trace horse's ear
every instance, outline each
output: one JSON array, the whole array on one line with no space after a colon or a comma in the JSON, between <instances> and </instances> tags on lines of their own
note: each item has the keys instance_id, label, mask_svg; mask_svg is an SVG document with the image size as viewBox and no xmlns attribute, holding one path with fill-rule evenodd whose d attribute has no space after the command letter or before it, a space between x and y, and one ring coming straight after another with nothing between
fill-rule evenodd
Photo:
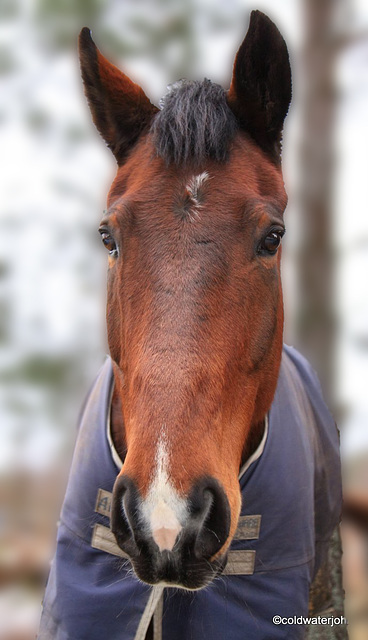
<instances>
[{"instance_id":1,"label":"horse's ear","mask_svg":"<svg viewBox=\"0 0 368 640\"><path fill-rule=\"evenodd\" d=\"M236 116L241 127L278 163L280 159L281 138L284 119L288 110L291 98L291 72L288 53L285 42L277 28L269 18L259 11L252 11L248 31L235 59L232 82L228 95L228 103Z\"/></svg>"},{"instance_id":2,"label":"horse's ear","mask_svg":"<svg viewBox=\"0 0 368 640\"><path fill-rule=\"evenodd\" d=\"M98 130L113 153L119 165L123 163L127 153L135 143L143 131L148 128L154 115L158 110L149 100L141 88L132 81L100 53L93 41L88 28L83 28L79 37L79 50L81 70L85 91L92 114L93 120Z\"/></svg>"}]
</instances>

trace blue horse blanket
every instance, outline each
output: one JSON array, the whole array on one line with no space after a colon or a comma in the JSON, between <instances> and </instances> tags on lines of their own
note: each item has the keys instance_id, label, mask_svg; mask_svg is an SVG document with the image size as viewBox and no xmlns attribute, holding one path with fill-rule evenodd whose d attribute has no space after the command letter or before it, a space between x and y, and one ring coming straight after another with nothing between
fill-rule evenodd
<instances>
[{"instance_id":1,"label":"blue horse blanket","mask_svg":"<svg viewBox=\"0 0 368 640\"><path fill-rule=\"evenodd\" d=\"M223 575L206 588L195 592L145 585L136 578L128 560L116 545L109 527L111 492L120 466L108 435L113 376L111 360L107 359L90 393L83 411L66 495L62 510L55 557L53 561L44 599L39 640L143 640L152 617L155 640L254 640L288 638L295 640L304 637L304 626L274 625L273 616L307 616L310 584L327 551L328 541L340 518L341 504L341 487L338 433L334 422L322 398L319 383L309 364L295 349L285 346L275 396L270 411L262 446L243 468L239 479L242 496L242 508L238 529L230 550L228 564Z\"/></svg>"}]
</instances>

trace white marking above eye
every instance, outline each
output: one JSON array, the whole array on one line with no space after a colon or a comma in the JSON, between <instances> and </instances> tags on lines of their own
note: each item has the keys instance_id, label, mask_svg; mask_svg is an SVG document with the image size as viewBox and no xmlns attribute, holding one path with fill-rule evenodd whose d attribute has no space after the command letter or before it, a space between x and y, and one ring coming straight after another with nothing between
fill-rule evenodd
<instances>
[{"instance_id":1,"label":"white marking above eye","mask_svg":"<svg viewBox=\"0 0 368 640\"><path fill-rule=\"evenodd\" d=\"M203 172L200 174L196 175L191 178L186 186L186 189L194 203L199 206L198 193L200 188L204 183L204 182L210 178L209 174L207 172Z\"/></svg>"},{"instance_id":2,"label":"white marking above eye","mask_svg":"<svg viewBox=\"0 0 368 640\"><path fill-rule=\"evenodd\" d=\"M199 216L199 211L202 207L200 200L200 189L205 182L211 178L207 172L202 172L201 174L195 175L189 180L186 186L186 191L193 205L189 213L189 218L193 221L192 214L198 218Z\"/></svg>"}]
</instances>

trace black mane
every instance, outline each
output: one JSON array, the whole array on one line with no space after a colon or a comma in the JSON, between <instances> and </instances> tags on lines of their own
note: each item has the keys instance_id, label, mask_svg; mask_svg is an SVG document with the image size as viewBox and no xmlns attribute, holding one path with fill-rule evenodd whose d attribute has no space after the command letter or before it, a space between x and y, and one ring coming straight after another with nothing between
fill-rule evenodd
<instances>
[{"instance_id":1,"label":"black mane","mask_svg":"<svg viewBox=\"0 0 368 640\"><path fill-rule=\"evenodd\" d=\"M227 103L225 89L205 78L203 82L182 80L170 87L168 93L161 102L161 110L154 118L151 130L156 151L168 164L172 162L179 164L190 160L199 164L209 158L222 162L227 159L230 144L237 127L236 120Z\"/></svg>"}]
</instances>

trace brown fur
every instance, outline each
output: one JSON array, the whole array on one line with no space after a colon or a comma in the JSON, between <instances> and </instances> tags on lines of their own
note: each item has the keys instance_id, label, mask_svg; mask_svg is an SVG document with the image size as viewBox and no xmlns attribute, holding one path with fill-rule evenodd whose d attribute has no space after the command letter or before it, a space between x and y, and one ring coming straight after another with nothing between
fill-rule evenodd
<instances>
[{"instance_id":1,"label":"brown fur","mask_svg":"<svg viewBox=\"0 0 368 640\"><path fill-rule=\"evenodd\" d=\"M281 221L286 199L280 174L247 137L239 133L228 164L205 166L212 179L203 188L203 207L196 222L174 216L174 203L193 173L189 166L179 179L168 169L165 174L160 158L152 158L149 139L142 141L119 172L109 195L108 205L115 217L109 222L121 247L121 256L110 269L107 320L111 354L121 373L116 376L116 393L121 398L127 453L123 471L134 478L144 496L149 484L158 430L165 423L168 427L173 461L172 480L179 491L187 495L194 479L206 474L216 477L226 490L233 513L232 532L236 526L240 503L237 476L244 449L248 452L249 435L263 420L273 398L281 356L283 316L279 256L255 256L255 246L274 219ZM121 442L121 421L113 425L114 440Z\"/></svg>"},{"instance_id":2,"label":"brown fur","mask_svg":"<svg viewBox=\"0 0 368 640\"><path fill-rule=\"evenodd\" d=\"M97 127L117 157L119 168L108 197L108 210L102 224L114 239L119 253L109 258L107 321L109 348L114 363L115 389L112 411L113 439L125 460L122 472L135 482L142 497L148 492L159 434L165 425L170 447L170 480L181 495L188 496L195 481L204 476L216 478L225 491L231 510L230 534L218 555L228 548L235 530L240 509L238 474L241 462L258 444L264 428L264 420L275 391L282 351L283 309L280 270L281 249L274 256L259 251L261 241L275 226L282 229L286 197L276 151L288 105L290 69L283 39L269 19L256 11L252 16L249 32L237 56L228 102L237 119L238 127L229 141L227 162L207 156L189 158L177 165L160 158L148 126L156 112L141 90L100 55L84 30L81 37L81 60L85 89ZM254 75L244 84L243 64L244 52L251 50L261 76L259 86ZM205 171L211 176L200 188L200 208L188 195L188 185L194 176ZM281 65L282 100L276 100L277 66L272 50L273 42ZM268 93L264 93L269 78L261 74L267 56L273 71ZM251 132L245 124L247 113L258 113ZM269 37L262 52L260 39L265 31Z\"/></svg>"}]
</instances>

